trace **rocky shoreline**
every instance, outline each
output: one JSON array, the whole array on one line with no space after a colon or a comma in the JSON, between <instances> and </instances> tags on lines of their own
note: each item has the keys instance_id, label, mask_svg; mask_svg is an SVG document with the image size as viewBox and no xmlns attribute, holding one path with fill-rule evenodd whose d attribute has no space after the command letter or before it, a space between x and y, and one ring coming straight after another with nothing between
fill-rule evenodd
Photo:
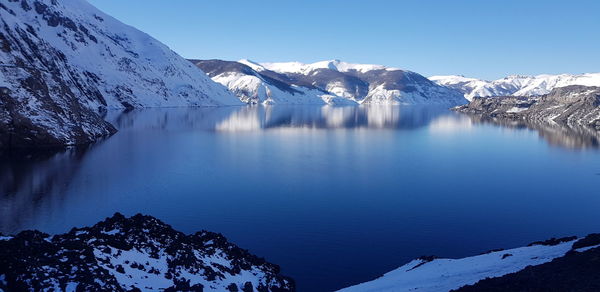
<instances>
[{"instance_id":1,"label":"rocky shoreline","mask_svg":"<svg viewBox=\"0 0 600 292\"><path fill-rule=\"evenodd\" d=\"M532 123L541 123L566 126L573 129L582 128L589 128L597 131L600 130L600 87L592 87L575 85L553 89L549 94L537 97L514 96L492 97L475 98L468 104L460 106L454 107L453 110L471 115L479 116L490 121L526 121Z\"/></svg>"}]
</instances>

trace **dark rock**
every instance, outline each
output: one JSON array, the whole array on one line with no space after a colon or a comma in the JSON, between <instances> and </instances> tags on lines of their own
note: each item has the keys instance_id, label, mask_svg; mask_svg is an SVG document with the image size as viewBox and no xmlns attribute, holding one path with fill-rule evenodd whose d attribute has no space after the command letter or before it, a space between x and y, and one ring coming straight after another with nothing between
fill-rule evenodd
<instances>
[{"instance_id":1,"label":"dark rock","mask_svg":"<svg viewBox=\"0 0 600 292\"><path fill-rule=\"evenodd\" d=\"M577 241L573 244L572 249L577 249L598 245L600 245L600 233L592 233L594 234L590 234L583 238Z\"/></svg>"},{"instance_id":2,"label":"dark rock","mask_svg":"<svg viewBox=\"0 0 600 292\"><path fill-rule=\"evenodd\" d=\"M250 282L239 283L231 282L243 271L251 271L256 274L259 291L295 291L294 281L279 274L279 267L251 254L229 242L220 234L202 231L192 235L186 235L173 229L168 225L155 218L138 214L130 218L117 214L91 227L75 228L67 233L53 236L36 231L24 231L9 239L0 241L0 275L5 275L6 285L0 288L9 291L33 290L37 291L59 286L64 288L70 281L78 284L78 290L87 291L109 290L114 291L127 291L134 288L145 290L151 283L143 283L144 279L148 279L148 274L161 275L174 284L169 287L153 287L167 291L203 291L203 285L191 283L199 280L208 281L211 285L231 290L233 286L254 289ZM118 282L114 274L136 275L143 274L138 287L130 287ZM127 256L128 251L146 256L155 255L157 260L166 264L155 266L151 260L144 260L138 256L132 261ZM215 256L222 258L217 264L209 259ZM224 260L228 261L227 266L220 264ZM128 267L119 264L124 262Z\"/></svg>"},{"instance_id":3,"label":"dark rock","mask_svg":"<svg viewBox=\"0 0 600 292\"><path fill-rule=\"evenodd\" d=\"M578 238L575 236L569 236L571 237L556 238L552 238L547 240L541 241L537 241L529 244L528 246L543 245L548 246L552 246L557 245L561 243L572 241Z\"/></svg>"}]
</instances>

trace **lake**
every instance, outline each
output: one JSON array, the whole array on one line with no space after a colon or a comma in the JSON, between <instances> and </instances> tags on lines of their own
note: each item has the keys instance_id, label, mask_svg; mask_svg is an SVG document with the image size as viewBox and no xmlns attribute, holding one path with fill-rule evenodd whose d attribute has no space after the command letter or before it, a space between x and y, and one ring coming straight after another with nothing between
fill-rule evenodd
<instances>
[{"instance_id":1,"label":"lake","mask_svg":"<svg viewBox=\"0 0 600 292\"><path fill-rule=\"evenodd\" d=\"M120 130L117 134L96 144L64 151L5 156L0 161L0 233L13 233L27 229L38 229L50 233L62 233L74 226L91 225L118 211L129 216L139 212L157 217L181 231L189 233L204 229L224 234L229 240L282 267L282 271L296 280L299 291L329 291L372 279L421 255L460 257L481 253L491 249L515 247L546 238L600 232L600 153L596 136L554 127L491 124L438 107L358 106L339 107L327 106L249 106L245 107L151 109L126 112L109 112L106 118Z\"/></svg>"}]
</instances>

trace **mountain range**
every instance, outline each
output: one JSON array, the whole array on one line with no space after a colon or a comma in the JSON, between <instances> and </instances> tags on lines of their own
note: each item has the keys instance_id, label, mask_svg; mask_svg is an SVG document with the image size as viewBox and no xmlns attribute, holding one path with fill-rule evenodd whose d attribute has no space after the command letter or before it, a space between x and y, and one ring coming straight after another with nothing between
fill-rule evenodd
<instances>
[{"instance_id":1,"label":"mountain range","mask_svg":"<svg viewBox=\"0 0 600 292\"><path fill-rule=\"evenodd\" d=\"M572 85L595 86L600 86L600 73L588 73L576 75L572 74L548 75L527 76L519 75L512 75L501 79L490 81L457 75L437 76L428 77L430 79L440 85L452 88L464 94L465 98L470 101L477 97L506 96L539 96L547 94L555 88L564 87Z\"/></svg>"},{"instance_id":2,"label":"mountain range","mask_svg":"<svg viewBox=\"0 0 600 292\"><path fill-rule=\"evenodd\" d=\"M399 104L433 104L456 105L467 102L460 93L447 87L438 85L418 73L380 65L354 64L336 60L324 61L308 64L296 62L272 63L258 63L247 60L234 61L212 60L190 60L209 75L213 80L224 85L244 102L256 104Z\"/></svg>"}]
</instances>

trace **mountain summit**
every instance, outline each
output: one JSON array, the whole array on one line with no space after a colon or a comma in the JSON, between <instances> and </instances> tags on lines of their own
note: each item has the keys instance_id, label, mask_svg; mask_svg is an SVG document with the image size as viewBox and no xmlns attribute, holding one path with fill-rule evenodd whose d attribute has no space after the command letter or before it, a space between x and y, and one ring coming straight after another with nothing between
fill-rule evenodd
<instances>
[{"instance_id":1,"label":"mountain summit","mask_svg":"<svg viewBox=\"0 0 600 292\"><path fill-rule=\"evenodd\" d=\"M190 60L208 74L213 80L226 86L243 101L248 103L303 104L309 103L316 104L332 103L387 104L433 104L456 105L467 102L460 93L448 87L441 86L414 72L378 65L349 63L338 60L330 60L307 64L296 62L270 63L259 63L244 59L237 62L218 60Z\"/></svg>"}]
</instances>

